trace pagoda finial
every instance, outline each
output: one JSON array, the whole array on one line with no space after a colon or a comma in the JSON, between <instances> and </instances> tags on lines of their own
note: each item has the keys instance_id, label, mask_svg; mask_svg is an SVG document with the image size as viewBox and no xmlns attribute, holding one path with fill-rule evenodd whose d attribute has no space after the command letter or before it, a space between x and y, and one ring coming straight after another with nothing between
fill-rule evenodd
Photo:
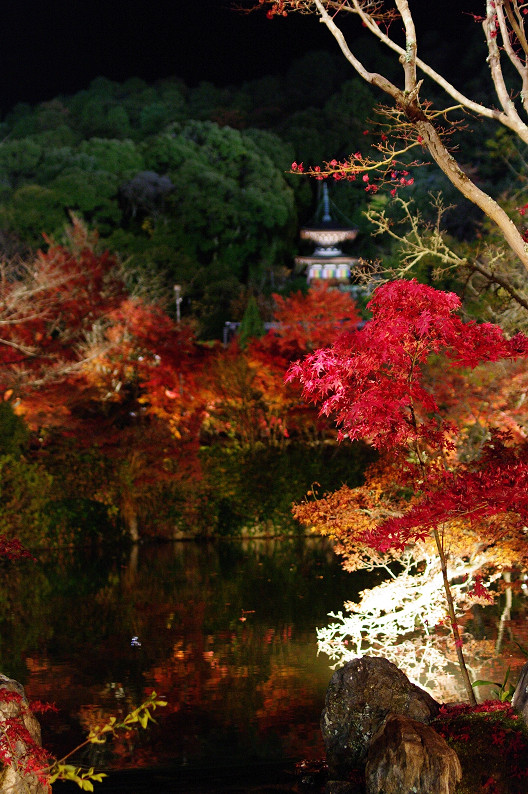
<instances>
[{"instance_id":1,"label":"pagoda finial","mask_svg":"<svg viewBox=\"0 0 528 794\"><path fill-rule=\"evenodd\" d=\"M332 219L330 213L330 203L327 183L325 181L322 186L323 194L323 217L322 219L323 223L329 223Z\"/></svg>"}]
</instances>

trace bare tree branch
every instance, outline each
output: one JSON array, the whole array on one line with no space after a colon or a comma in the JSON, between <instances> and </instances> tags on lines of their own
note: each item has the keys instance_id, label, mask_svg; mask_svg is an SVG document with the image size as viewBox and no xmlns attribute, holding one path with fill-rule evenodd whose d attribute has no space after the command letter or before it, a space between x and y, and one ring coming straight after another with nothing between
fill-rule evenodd
<instances>
[{"instance_id":1,"label":"bare tree branch","mask_svg":"<svg viewBox=\"0 0 528 794\"><path fill-rule=\"evenodd\" d=\"M528 126L520 117L504 76L501 57L504 51L520 76L522 84L520 93L523 104L528 96L528 67L526 63L526 39L524 35L524 18L519 9L519 0L484 0L486 11L483 24L488 50L488 63L493 84L501 109L497 110L474 103L456 90L453 85L418 58L418 47L415 27L408 0L395 0L391 3L383 3L379 0L261 0L272 7L271 13L285 13L289 10L317 14L336 41L347 60L363 80L381 90L392 99L395 129L414 128L415 140L420 142L458 191L494 222L528 274L528 245L523 235L500 204L476 184L463 169L445 143L446 130L439 128L437 121L439 111L431 111L429 104L420 99L421 82L417 80L417 67L421 69L465 108L487 118L493 118L515 133L523 142L528 143ZM357 15L370 33L398 54L404 75L404 89L400 88L382 74L369 71L356 55L336 21L340 15L347 12ZM340 178L359 173L358 163L340 163L319 173L318 179L338 173ZM389 23L398 17L403 23L405 34L405 49L393 41L386 31ZM405 131L404 139L412 146L412 137ZM518 53L518 48L525 55L523 60ZM446 120L448 113L440 110ZM369 168L377 165L368 162Z\"/></svg>"}]
</instances>

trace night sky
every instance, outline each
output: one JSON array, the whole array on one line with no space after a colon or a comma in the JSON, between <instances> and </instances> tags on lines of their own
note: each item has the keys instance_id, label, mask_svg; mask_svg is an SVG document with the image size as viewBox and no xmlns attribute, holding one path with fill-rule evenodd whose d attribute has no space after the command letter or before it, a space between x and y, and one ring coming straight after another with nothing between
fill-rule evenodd
<instances>
[{"instance_id":1,"label":"night sky","mask_svg":"<svg viewBox=\"0 0 528 794\"><path fill-rule=\"evenodd\" d=\"M313 17L291 16L287 19L266 20L264 13L241 15L232 10L233 0L64 0L12 0L3 3L2 38L0 49L0 72L2 76L0 107L4 112L18 101L33 103L49 99L59 94L70 94L87 86L99 74L118 81L137 76L149 81L170 76L182 77L190 85L206 79L219 85L237 83L266 74L283 71L293 59L312 49L321 48L336 50L336 45ZM445 26L452 33L449 9L471 8L482 9L485 0L445 0L435 3L425 0L416 0L411 5L416 10L418 22L434 26Z\"/></svg>"}]
</instances>

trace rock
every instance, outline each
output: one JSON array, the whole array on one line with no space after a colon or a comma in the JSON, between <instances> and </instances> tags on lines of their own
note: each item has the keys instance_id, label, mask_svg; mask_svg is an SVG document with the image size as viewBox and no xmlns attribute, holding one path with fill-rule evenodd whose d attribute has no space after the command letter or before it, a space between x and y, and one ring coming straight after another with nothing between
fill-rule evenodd
<instances>
[{"instance_id":1,"label":"rock","mask_svg":"<svg viewBox=\"0 0 528 794\"><path fill-rule=\"evenodd\" d=\"M353 770L363 766L371 739L383 723L389 713L402 714L420 722L428 722L438 714L439 704L426 692L410 682L403 672L386 659L365 656L351 661L335 672L331 679L326 696L326 704L321 717L321 726L330 778L346 779Z\"/></svg>"},{"instance_id":2,"label":"rock","mask_svg":"<svg viewBox=\"0 0 528 794\"><path fill-rule=\"evenodd\" d=\"M39 723L29 708L24 689L21 684L14 680L0 674L0 729L4 720L20 720L21 726L27 730L34 743L41 747L41 732ZM49 787L40 783L33 774L22 774L13 766L9 765L2 766L0 761L0 794L48 794ZM11 749L11 753L15 762L25 757L28 750L25 740L19 738ZM5 691L15 693L15 700L4 694Z\"/></svg>"},{"instance_id":3,"label":"rock","mask_svg":"<svg viewBox=\"0 0 528 794\"><path fill-rule=\"evenodd\" d=\"M524 721L528 726L528 662L526 662L521 670L520 676L513 695L512 698L512 707L523 716Z\"/></svg>"},{"instance_id":4,"label":"rock","mask_svg":"<svg viewBox=\"0 0 528 794\"><path fill-rule=\"evenodd\" d=\"M461 765L455 751L447 745L444 739L429 726L421 722L396 714L390 714L373 738L368 751L366 767L366 794L400 794L411 792L415 794L454 794L455 788L462 775Z\"/></svg>"}]
</instances>

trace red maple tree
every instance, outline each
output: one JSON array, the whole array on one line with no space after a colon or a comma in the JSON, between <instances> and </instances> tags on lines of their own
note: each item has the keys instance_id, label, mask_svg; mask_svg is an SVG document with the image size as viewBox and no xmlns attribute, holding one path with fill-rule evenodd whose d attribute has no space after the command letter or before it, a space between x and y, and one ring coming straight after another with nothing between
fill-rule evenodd
<instances>
[{"instance_id":1,"label":"red maple tree","mask_svg":"<svg viewBox=\"0 0 528 794\"><path fill-rule=\"evenodd\" d=\"M320 404L320 413L333 417L339 426L341 438L362 439L386 453L397 463L399 476L414 492L412 506L400 517L390 517L361 539L376 550L403 549L406 544L433 535L440 558L449 613L458 656L470 700L475 701L465 666L460 638L447 576L446 534L450 521L464 519L468 522L507 515L526 523L528 519L528 464L526 444L512 448L508 434L493 433L478 459L469 464L459 465L456 458L457 428L442 415L438 402L425 377L424 368L431 357L441 357L445 366L474 368L482 362L524 358L528 355L528 338L519 334L508 340L500 327L487 323L464 323L457 314L461 304L458 297L412 281L397 281L378 287L369 305L373 318L360 330L339 335L332 346L318 350L292 365L286 377L300 380L305 398Z\"/></svg>"},{"instance_id":2,"label":"red maple tree","mask_svg":"<svg viewBox=\"0 0 528 794\"><path fill-rule=\"evenodd\" d=\"M337 331L354 329L361 320L354 301L349 294L322 284L312 284L306 293L298 291L285 297L273 294L275 305L273 316L274 326L260 341L259 346L278 356L290 361L301 355L315 350L330 343Z\"/></svg>"}]
</instances>

